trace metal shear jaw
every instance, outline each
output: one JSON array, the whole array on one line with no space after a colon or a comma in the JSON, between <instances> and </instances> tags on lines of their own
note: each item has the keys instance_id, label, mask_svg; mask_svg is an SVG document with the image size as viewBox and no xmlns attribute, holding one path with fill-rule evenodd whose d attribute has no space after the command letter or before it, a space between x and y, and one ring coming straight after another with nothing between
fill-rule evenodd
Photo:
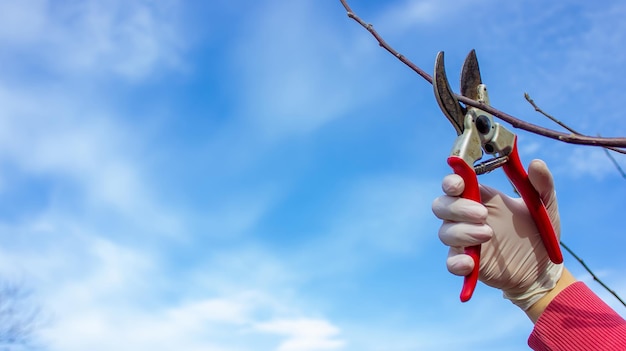
<instances>
[{"instance_id":1,"label":"metal shear jaw","mask_svg":"<svg viewBox=\"0 0 626 351\"><path fill-rule=\"evenodd\" d=\"M445 68L444 52L442 51L437 54L433 80L433 85L436 99L442 111L454 127L458 135L462 135L465 125L465 116L468 110L460 104L454 93L450 87ZM475 50L472 50L465 59L461 75L461 94L471 99L489 104L488 97L484 100L480 100L481 97L480 88L482 81Z\"/></svg>"},{"instance_id":2,"label":"metal shear jaw","mask_svg":"<svg viewBox=\"0 0 626 351\"><path fill-rule=\"evenodd\" d=\"M505 157L511 152L515 139L515 135L495 121L492 115L480 109L471 106L465 107L461 105L450 87L445 70L443 52L439 52L436 61L433 83L436 99L443 113L450 121L456 130L458 137L453 147L451 155L462 157L470 166L482 158L482 151L499 157ZM463 66L460 85L462 95L489 106L490 102L486 85L482 83L481 75L475 50L472 50L465 59ZM493 165L501 164L490 160L486 163L491 166L479 165L479 169L491 170Z\"/></svg>"},{"instance_id":3,"label":"metal shear jaw","mask_svg":"<svg viewBox=\"0 0 626 351\"><path fill-rule=\"evenodd\" d=\"M444 57L444 52L440 51L437 55L433 79L433 86L436 99L443 113L448 119L456 130L457 135L462 135L464 128L464 117L466 113L466 109L462 106L461 106L450 87L445 70Z\"/></svg>"},{"instance_id":4,"label":"metal shear jaw","mask_svg":"<svg viewBox=\"0 0 626 351\"><path fill-rule=\"evenodd\" d=\"M474 100L480 101L480 87L482 84L482 80L475 50L471 50L467 56L464 62L461 74L460 90L462 95ZM484 103L489 104L489 102L487 101Z\"/></svg>"},{"instance_id":5,"label":"metal shear jaw","mask_svg":"<svg viewBox=\"0 0 626 351\"><path fill-rule=\"evenodd\" d=\"M475 162L482 158L482 144L480 134L480 130L475 123L477 112L474 108L466 108L461 105L455 95L450 86L445 69L444 56L444 52L439 52L436 59L433 81L433 86L436 99L443 113L448 119L456 130L458 136L454 144L450 155L462 158L472 168ZM477 98L479 94L480 75L474 51L473 50L465 61L461 80L462 91L469 94L474 98ZM487 121L489 128L492 124Z\"/></svg>"}]
</instances>

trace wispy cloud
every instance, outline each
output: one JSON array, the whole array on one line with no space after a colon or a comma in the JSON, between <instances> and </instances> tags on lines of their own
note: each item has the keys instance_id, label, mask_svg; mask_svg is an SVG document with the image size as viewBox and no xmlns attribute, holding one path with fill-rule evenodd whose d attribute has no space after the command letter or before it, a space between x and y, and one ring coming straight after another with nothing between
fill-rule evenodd
<instances>
[{"instance_id":1,"label":"wispy cloud","mask_svg":"<svg viewBox=\"0 0 626 351\"><path fill-rule=\"evenodd\" d=\"M0 99L3 103L3 110L0 114L1 157L15 166L27 177L50 177L49 187L61 187L69 181L73 186L66 187L63 196L58 199L64 206L75 202L83 213L99 208L105 208L127 218L141 213L153 219L144 221L139 219L144 215L134 218L155 229L160 226L164 234L180 228L175 215L159 210L145 177L146 167L139 159L142 154L141 142L128 133L128 126L119 122L116 112L93 103L72 101L70 96L62 94L37 94L38 89L32 89L30 94L19 89L12 91L0 89ZM155 217L157 211L163 212Z\"/></svg>"},{"instance_id":2,"label":"wispy cloud","mask_svg":"<svg viewBox=\"0 0 626 351\"><path fill-rule=\"evenodd\" d=\"M41 307L44 324L39 332L37 341L52 350L108 350L112 348L127 350L149 347L155 350L170 350L175 346L191 350L248 350L253 343L277 350L305 350L334 349L342 344L337 327L331 321L318 317L300 298L289 293L294 284L294 273L270 253L259 249L239 250L218 250L206 249L206 260L195 268L171 271L169 260L160 252L147 248L119 244L104 238L105 233L89 232L77 227L74 232L66 231L64 238L57 232L40 233L38 238L46 241L36 246L17 246L4 238L2 252L3 274L19 275L37 287L35 300ZM2 228L3 238L9 230L25 239L35 240L37 233Z\"/></svg>"},{"instance_id":3,"label":"wispy cloud","mask_svg":"<svg viewBox=\"0 0 626 351\"><path fill-rule=\"evenodd\" d=\"M388 6L376 20L376 24L392 32L401 33L414 28L423 28L431 26L444 26L452 21L462 21L463 14L467 12L469 6L477 6L486 1L480 0L446 1L424 0L405 0L400 2L396 2Z\"/></svg>"},{"instance_id":4,"label":"wispy cloud","mask_svg":"<svg viewBox=\"0 0 626 351\"><path fill-rule=\"evenodd\" d=\"M246 116L247 123L252 123L257 133L273 137L309 133L344 115L348 108L359 102L365 102L384 91L384 86L368 84L366 77L356 67L355 58L361 66L375 60L369 53L376 48L359 46L360 41L351 42L339 33L335 33L332 23L312 2L286 2L271 1L258 6L258 11L245 25L244 35L235 54L234 60L246 104L241 107L241 114ZM370 78L383 76L373 70L367 74Z\"/></svg>"},{"instance_id":5,"label":"wispy cloud","mask_svg":"<svg viewBox=\"0 0 626 351\"><path fill-rule=\"evenodd\" d=\"M105 77L111 73L130 80L138 80L156 72L158 66L161 70L165 67L180 69L184 67L181 57L184 47L184 43L176 29L177 2L169 0L153 4L137 1L106 1L94 0L79 2L54 2L42 0L33 0L14 3L3 3L0 7L0 42L12 51L8 53L4 51L3 56L21 57L25 55L30 58L36 57L57 73L65 74L94 75Z\"/></svg>"},{"instance_id":6,"label":"wispy cloud","mask_svg":"<svg viewBox=\"0 0 626 351\"><path fill-rule=\"evenodd\" d=\"M337 338L339 331L336 327L324 320L310 319L299 319L295 320L275 320L258 324L254 327L260 331L273 334L286 335L287 339L282 342L277 349L277 351L301 351L334 350L341 349L346 342Z\"/></svg>"},{"instance_id":7,"label":"wispy cloud","mask_svg":"<svg viewBox=\"0 0 626 351\"><path fill-rule=\"evenodd\" d=\"M620 176L618 171L612 162L607 156L603 149L599 148L592 148L588 147L582 148L578 147L569 153L567 160L568 162L566 171L562 170L565 175L566 172L569 176L578 178L591 177L596 178L594 179L613 178Z\"/></svg>"}]
</instances>

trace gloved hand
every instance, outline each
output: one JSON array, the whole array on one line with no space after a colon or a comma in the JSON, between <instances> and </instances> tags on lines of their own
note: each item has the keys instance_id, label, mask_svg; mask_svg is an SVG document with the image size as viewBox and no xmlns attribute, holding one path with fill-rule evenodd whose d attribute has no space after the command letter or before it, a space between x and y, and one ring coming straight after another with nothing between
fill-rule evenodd
<instances>
[{"instance_id":1,"label":"gloved hand","mask_svg":"<svg viewBox=\"0 0 626 351\"><path fill-rule=\"evenodd\" d=\"M450 247L447 262L448 271L456 275L463 276L470 273L474 265L472 258L463 253L463 247L482 244L479 273L479 279L486 284L502 290L504 296L525 311L555 286L563 271L563 264L556 265L551 262L541 240L540 235L526 206L521 198L512 198L492 188L481 185L481 196L483 204L459 197L464 188L463 179L454 173L444 178L442 186L445 195L435 199L432 205L433 214L444 221L439 231L439 237L444 244ZM538 192L545 205L556 233L560 238L560 222L552 175L543 161L535 160L529 166L528 174L531 183Z\"/></svg>"}]
</instances>

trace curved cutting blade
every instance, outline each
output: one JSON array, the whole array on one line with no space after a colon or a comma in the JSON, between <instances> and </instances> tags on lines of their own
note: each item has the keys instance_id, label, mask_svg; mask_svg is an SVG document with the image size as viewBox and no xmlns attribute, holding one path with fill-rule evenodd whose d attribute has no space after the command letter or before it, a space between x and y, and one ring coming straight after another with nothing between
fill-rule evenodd
<instances>
[{"instance_id":1,"label":"curved cutting blade","mask_svg":"<svg viewBox=\"0 0 626 351\"><path fill-rule=\"evenodd\" d=\"M444 61L444 54L442 50L437 55L433 80L433 85L436 99L443 113L450 121L454 127L458 135L462 134L464 129L464 124L465 110L459 103L450 87L449 82L446 75Z\"/></svg>"},{"instance_id":2,"label":"curved cutting blade","mask_svg":"<svg viewBox=\"0 0 626 351\"><path fill-rule=\"evenodd\" d=\"M475 50L471 50L471 51L465 59L461 74L461 80L460 84L461 94L462 95L471 99L478 101L478 86L482 83L480 71Z\"/></svg>"}]
</instances>

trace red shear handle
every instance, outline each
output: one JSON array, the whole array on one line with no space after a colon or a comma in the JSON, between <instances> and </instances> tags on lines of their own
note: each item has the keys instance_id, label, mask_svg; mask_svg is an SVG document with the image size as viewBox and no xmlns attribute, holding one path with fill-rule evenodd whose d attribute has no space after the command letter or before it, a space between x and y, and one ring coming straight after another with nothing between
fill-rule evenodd
<instances>
[{"instance_id":1,"label":"red shear handle","mask_svg":"<svg viewBox=\"0 0 626 351\"><path fill-rule=\"evenodd\" d=\"M464 191L461 195L461 197L481 203L481 199L477 177L472 165L467 164L461 157L455 156L451 156L446 160L455 173L463 178L465 185ZM471 298L477 284L479 273L479 266L481 247L480 245L465 247L465 254L469 255L474 260L474 267L471 273L464 277L464 282L460 296L461 302L466 302Z\"/></svg>"},{"instance_id":2,"label":"red shear handle","mask_svg":"<svg viewBox=\"0 0 626 351\"><path fill-rule=\"evenodd\" d=\"M530 182L528 176L521 163L517 148L517 136L516 138L508 161L503 167L504 171L522 197L540 233L541 238L551 261L557 264L563 263L563 257L559 246L559 242L545 207L539 195Z\"/></svg>"}]
</instances>

